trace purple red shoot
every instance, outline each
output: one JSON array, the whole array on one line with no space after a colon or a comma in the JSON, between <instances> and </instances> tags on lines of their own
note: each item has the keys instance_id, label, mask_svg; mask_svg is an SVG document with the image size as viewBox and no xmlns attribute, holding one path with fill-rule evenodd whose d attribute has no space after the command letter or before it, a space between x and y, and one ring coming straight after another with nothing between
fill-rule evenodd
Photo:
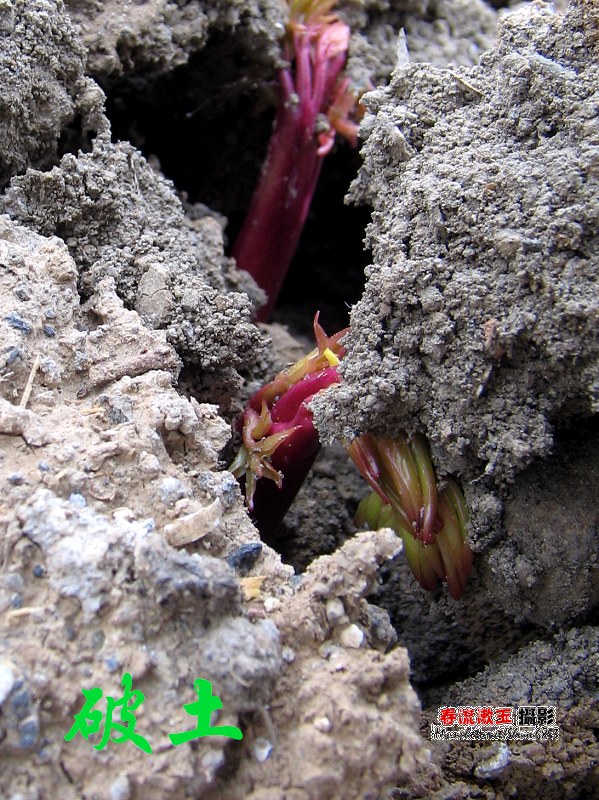
<instances>
[{"instance_id":1,"label":"purple red shoot","mask_svg":"<svg viewBox=\"0 0 599 800\"><path fill-rule=\"evenodd\" d=\"M449 592L456 600L461 597L472 567L472 552L467 543L466 529L468 514L463 494L455 481L448 477L444 490L440 493L426 440L422 435L400 435L397 439L379 438L367 433L353 440L348 451L362 475L374 491L360 503L356 519L357 524L366 523L372 527L391 527L402 537L407 560L416 578L425 589L434 590L440 581L447 581Z\"/></svg>"},{"instance_id":2,"label":"purple red shoot","mask_svg":"<svg viewBox=\"0 0 599 800\"><path fill-rule=\"evenodd\" d=\"M317 313L313 324L317 347L307 355L280 373L269 383L252 396L241 420L242 445L230 469L245 487L247 505L256 525L263 536L271 535L279 524L302 484L320 447L318 434L313 424L312 414L308 406L315 394L340 380L336 367L345 351L339 342L346 330L329 337L320 326Z\"/></svg>"},{"instance_id":3,"label":"purple red shoot","mask_svg":"<svg viewBox=\"0 0 599 800\"><path fill-rule=\"evenodd\" d=\"M340 77L346 59L350 30L332 11L336 0L289 0L289 17L283 55L288 63L278 74L280 99L265 163L246 218L233 247L232 254L239 267L249 272L267 295L267 302L257 314L258 321L267 321L278 296L305 222L316 186L324 156L331 151L337 131L355 146L357 139L357 125L349 119L357 100L350 88L348 79Z\"/></svg>"}]
</instances>

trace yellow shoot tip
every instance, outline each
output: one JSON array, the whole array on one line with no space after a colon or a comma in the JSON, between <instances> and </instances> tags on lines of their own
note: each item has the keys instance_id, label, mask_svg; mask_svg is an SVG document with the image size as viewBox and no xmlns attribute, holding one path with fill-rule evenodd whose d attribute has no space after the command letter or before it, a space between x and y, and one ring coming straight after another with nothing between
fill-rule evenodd
<instances>
[{"instance_id":1,"label":"yellow shoot tip","mask_svg":"<svg viewBox=\"0 0 599 800\"><path fill-rule=\"evenodd\" d=\"M290 16L290 24L310 26L317 25L325 25L336 21L336 15L331 13L338 0L288 0Z\"/></svg>"},{"instance_id":2,"label":"yellow shoot tip","mask_svg":"<svg viewBox=\"0 0 599 800\"><path fill-rule=\"evenodd\" d=\"M336 354L327 346L324 350L323 354L331 367L335 367L340 364L340 360Z\"/></svg>"}]
</instances>

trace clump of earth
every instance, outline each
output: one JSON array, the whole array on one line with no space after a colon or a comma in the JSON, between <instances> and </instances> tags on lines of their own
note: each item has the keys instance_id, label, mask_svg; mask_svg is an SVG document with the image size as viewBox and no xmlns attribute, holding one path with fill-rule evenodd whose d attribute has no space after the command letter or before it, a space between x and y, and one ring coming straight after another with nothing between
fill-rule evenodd
<instances>
[{"instance_id":1,"label":"clump of earth","mask_svg":"<svg viewBox=\"0 0 599 800\"><path fill-rule=\"evenodd\" d=\"M252 322L264 293L226 254L247 207L268 141L286 6L277 0L120 3L48 0L0 0L0 638L0 794L13 800L179 798L274 800L390 800L394 798L583 798L599 793L598 367L599 157L599 10L594 0L580 0L558 10L542 3L499 9L481 0L340 0L338 12L352 28L347 73L365 90L359 153L340 145L329 157L289 282L269 326ZM359 432L393 436L402 431L425 433L439 476L455 475L467 496L474 569L463 598L452 601L444 587L426 593L411 575L393 530L357 531L352 516L366 488L345 455L344 444ZM312 346L309 325L318 308L330 333L349 323L340 381L313 401L314 419L325 448L273 541L262 542L227 464L234 447L233 422L252 391ZM440 741L431 734L439 708L552 709L559 736L537 741ZM209 735L174 744L171 735L194 730L202 680L223 705L203 724L241 730L243 739ZM127 687L144 695L134 712L137 739L109 724L107 700L123 698ZM81 718L85 691L93 691L104 716Z\"/></svg>"}]
</instances>

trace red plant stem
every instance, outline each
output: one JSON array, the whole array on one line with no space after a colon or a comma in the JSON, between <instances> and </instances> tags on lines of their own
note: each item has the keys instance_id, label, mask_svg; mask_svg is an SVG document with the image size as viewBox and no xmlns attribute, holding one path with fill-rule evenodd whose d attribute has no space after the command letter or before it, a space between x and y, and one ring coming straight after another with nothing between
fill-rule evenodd
<instances>
[{"instance_id":1,"label":"red plant stem","mask_svg":"<svg viewBox=\"0 0 599 800\"><path fill-rule=\"evenodd\" d=\"M273 481L261 479L257 483L253 503L253 509L249 514L259 531L261 538L269 544L273 545L276 532L311 469L320 447L317 435L312 437L304 435L304 440L301 454L294 456L293 460L287 459L285 476L280 489ZM245 475L240 481L241 490L245 492ZM278 469L280 465L277 461L275 465Z\"/></svg>"},{"instance_id":2,"label":"red plant stem","mask_svg":"<svg viewBox=\"0 0 599 800\"><path fill-rule=\"evenodd\" d=\"M271 459L272 466L282 474L283 478L280 488L271 480L262 479L258 480L253 498L251 516L262 537L267 540L272 538L307 476L320 449L320 441L307 405L313 396L323 389L340 381L336 367L331 367L316 373L307 375L298 383L290 387L286 393L276 401L272 408L272 423L269 433L276 433L282 430L294 429L288 439L279 444ZM245 478L241 479L241 485L245 490Z\"/></svg>"},{"instance_id":3,"label":"red plant stem","mask_svg":"<svg viewBox=\"0 0 599 800\"><path fill-rule=\"evenodd\" d=\"M305 413L304 403L309 402L312 397L320 391L339 381L339 375L336 367L329 367L318 372L309 374L293 385L273 404L271 414L272 422L271 431L275 433L290 427L301 421Z\"/></svg>"},{"instance_id":4,"label":"red plant stem","mask_svg":"<svg viewBox=\"0 0 599 800\"><path fill-rule=\"evenodd\" d=\"M288 268L296 249L310 206L320 172L322 162L314 132L315 119L305 109L306 103L298 102L290 88L289 76L282 69L281 88L283 96L277 113L265 163L246 218L231 252L239 267L249 272L267 293L267 303L257 312L257 320L263 322L268 320L282 287Z\"/></svg>"},{"instance_id":5,"label":"red plant stem","mask_svg":"<svg viewBox=\"0 0 599 800\"><path fill-rule=\"evenodd\" d=\"M334 126L340 124L338 119L332 125L326 116L340 103L344 107L340 117L345 118L354 104L344 105L339 95L350 97L346 82L337 83L346 58L349 29L344 23L324 15L308 24L305 19L290 23L284 55L291 65L279 70L279 104L265 162L246 217L232 250L237 265L251 274L267 295L267 302L257 313L257 321L267 321L276 302L298 243L313 197L324 157L332 147L335 135ZM325 126L319 130L319 121Z\"/></svg>"}]
</instances>

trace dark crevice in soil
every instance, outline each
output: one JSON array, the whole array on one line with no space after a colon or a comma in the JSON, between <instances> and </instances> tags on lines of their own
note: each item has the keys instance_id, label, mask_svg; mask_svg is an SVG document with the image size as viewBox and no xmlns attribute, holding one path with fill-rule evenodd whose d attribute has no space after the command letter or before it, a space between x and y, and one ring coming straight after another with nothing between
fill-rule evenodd
<instances>
[{"instance_id":1,"label":"dark crevice in soil","mask_svg":"<svg viewBox=\"0 0 599 800\"><path fill-rule=\"evenodd\" d=\"M202 203L228 218L227 237L232 243L243 221L268 146L276 101L276 76L264 76L264 67L232 47L227 38L215 36L206 48L186 65L168 72L132 76L103 86L107 96L107 110L115 140L129 140L147 157L157 157L162 171L192 203ZM360 163L359 153L342 143L325 160L319 185L297 254L292 264L275 317L299 332L310 332L315 311L321 309L323 326L331 332L347 325L349 307L361 297L367 258L362 242L370 211L344 205L344 197Z\"/></svg>"},{"instance_id":2,"label":"dark crevice in soil","mask_svg":"<svg viewBox=\"0 0 599 800\"><path fill-rule=\"evenodd\" d=\"M353 520L359 501L369 490L341 445L322 447L312 468L285 517L268 543L279 552L284 563L291 564L298 573L303 573L317 556L331 554L358 531Z\"/></svg>"},{"instance_id":3,"label":"dark crevice in soil","mask_svg":"<svg viewBox=\"0 0 599 800\"><path fill-rule=\"evenodd\" d=\"M580 417L574 416L570 417L556 428L554 436L554 452L563 446L569 449L584 445L592 439L599 436L599 413L590 417Z\"/></svg>"},{"instance_id":4,"label":"dark crevice in soil","mask_svg":"<svg viewBox=\"0 0 599 800\"><path fill-rule=\"evenodd\" d=\"M249 201L267 145L274 108L274 88L251 61L225 38L214 36L204 50L190 59L189 63L167 72L137 74L102 86L107 95L106 107L115 139L128 139L147 156L157 157L164 174L174 182L178 190L187 194L191 202L201 202L231 218L242 214Z\"/></svg>"},{"instance_id":5,"label":"dark crevice in soil","mask_svg":"<svg viewBox=\"0 0 599 800\"><path fill-rule=\"evenodd\" d=\"M56 166L62 157L68 153L76 155L80 152L87 153L91 152L96 133L91 131L84 131L82 117L78 114L72 122L63 128L57 144L57 153Z\"/></svg>"},{"instance_id":6,"label":"dark crevice in soil","mask_svg":"<svg viewBox=\"0 0 599 800\"><path fill-rule=\"evenodd\" d=\"M412 683L424 707L432 707L446 700L449 686L478 673L488 666L506 660L524 646L534 641L551 638L555 633L534 624L517 623L473 593L465 595L449 617L443 610L443 595L445 588L438 590L440 605L431 604L430 597L416 585L401 555L381 568L381 587L369 600L387 611L398 636L399 644L407 648L410 655Z\"/></svg>"},{"instance_id":7,"label":"dark crevice in soil","mask_svg":"<svg viewBox=\"0 0 599 800\"><path fill-rule=\"evenodd\" d=\"M280 298L275 319L293 325L294 329L312 336L312 319L316 309L321 311L320 322L328 333L333 333L348 325L350 308L361 298L364 287L364 271L370 260L370 252L364 249L363 241L365 228L370 220L370 209L343 204L351 179L356 175L360 162L359 153L342 143L337 150L325 160L320 181L298 250L292 264Z\"/></svg>"}]
</instances>

